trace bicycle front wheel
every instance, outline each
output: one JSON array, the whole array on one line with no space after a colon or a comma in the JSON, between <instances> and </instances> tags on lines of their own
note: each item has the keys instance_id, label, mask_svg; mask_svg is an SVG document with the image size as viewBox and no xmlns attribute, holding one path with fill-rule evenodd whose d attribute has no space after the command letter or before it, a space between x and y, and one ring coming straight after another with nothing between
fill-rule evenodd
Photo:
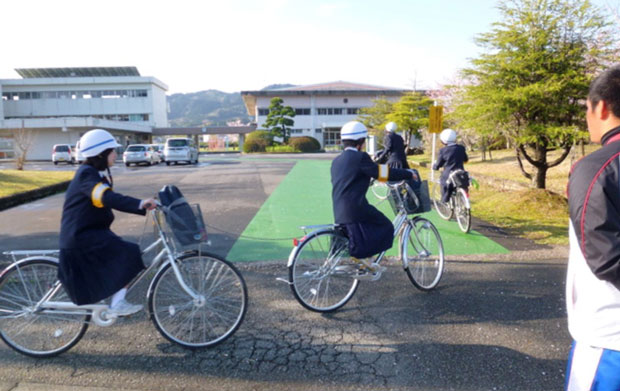
<instances>
[{"instance_id":1,"label":"bicycle front wheel","mask_svg":"<svg viewBox=\"0 0 620 391\"><path fill-rule=\"evenodd\" d=\"M417 217L410 221L407 227L403 232L403 236L401 240L406 241L401 243L403 256L406 261L406 271L413 285L420 290L427 291L436 287L442 276L444 268L444 251L442 242L439 233L435 227L428 219Z\"/></svg>"},{"instance_id":2,"label":"bicycle front wheel","mask_svg":"<svg viewBox=\"0 0 620 391\"><path fill-rule=\"evenodd\" d=\"M439 183L434 183L432 191L432 198L433 204L436 210L440 217L446 220L450 220L453 214L453 211L449 202L442 202L441 187Z\"/></svg>"},{"instance_id":3,"label":"bicycle front wheel","mask_svg":"<svg viewBox=\"0 0 620 391\"><path fill-rule=\"evenodd\" d=\"M247 307L247 287L241 274L230 262L209 254L193 252L182 255L175 261L184 282L199 297L195 300L181 287L171 264L167 265L158 272L150 286L148 303L151 319L160 333L169 340L188 348L210 347L222 342L233 334L243 321Z\"/></svg>"},{"instance_id":4,"label":"bicycle front wheel","mask_svg":"<svg viewBox=\"0 0 620 391\"><path fill-rule=\"evenodd\" d=\"M467 195L464 189L459 188L454 196L455 214L456 219L459 226L462 232L467 233L470 231L471 225L471 212L467 200Z\"/></svg>"},{"instance_id":5,"label":"bicycle front wheel","mask_svg":"<svg viewBox=\"0 0 620 391\"><path fill-rule=\"evenodd\" d=\"M294 296L302 306L310 310L318 312L329 312L334 311L345 305L353 296L360 281L356 279L357 271L357 264L349 257L348 244L348 238L340 232L335 230L327 230L312 234L299 244L289 269L289 279Z\"/></svg>"},{"instance_id":6,"label":"bicycle front wheel","mask_svg":"<svg viewBox=\"0 0 620 391\"><path fill-rule=\"evenodd\" d=\"M47 309L36 306L42 299L55 285L57 281L58 264L52 260L42 259L34 259L16 263L5 269L0 278L0 337L8 346L22 354L33 357L49 357L57 355L66 351L76 344L83 336L87 329L90 316L83 313L77 313L73 314L69 311ZM71 302L62 288L48 300L58 302Z\"/></svg>"},{"instance_id":7,"label":"bicycle front wheel","mask_svg":"<svg viewBox=\"0 0 620 391\"><path fill-rule=\"evenodd\" d=\"M384 183L377 180L372 180L371 186L371 190L375 197L381 200L383 200L387 199L388 194L389 190L388 186Z\"/></svg>"}]
</instances>

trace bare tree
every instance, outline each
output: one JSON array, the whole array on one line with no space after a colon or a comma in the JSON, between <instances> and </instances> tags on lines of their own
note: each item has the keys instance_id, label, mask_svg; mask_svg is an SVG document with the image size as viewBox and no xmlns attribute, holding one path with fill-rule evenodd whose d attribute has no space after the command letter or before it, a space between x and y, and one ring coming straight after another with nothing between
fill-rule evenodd
<instances>
[{"instance_id":1,"label":"bare tree","mask_svg":"<svg viewBox=\"0 0 620 391\"><path fill-rule=\"evenodd\" d=\"M24 166L27 156L27 154L32 145L34 141L35 136L31 129L25 129L22 122L22 127L13 131L13 137L15 150L16 154L15 158L16 166L17 170L23 170Z\"/></svg>"}]
</instances>

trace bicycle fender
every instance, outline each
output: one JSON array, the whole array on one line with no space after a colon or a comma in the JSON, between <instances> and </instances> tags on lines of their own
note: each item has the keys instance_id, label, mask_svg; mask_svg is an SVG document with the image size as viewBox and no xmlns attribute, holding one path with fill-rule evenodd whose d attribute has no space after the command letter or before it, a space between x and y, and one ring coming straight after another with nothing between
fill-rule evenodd
<instances>
[{"instance_id":1,"label":"bicycle fender","mask_svg":"<svg viewBox=\"0 0 620 391\"><path fill-rule=\"evenodd\" d=\"M22 264L28 261L35 260L45 260L53 262L57 264L59 263L59 262L58 258L46 256L29 256L31 257L24 258L12 263L7 266L4 270L0 271L0 278L10 269L14 267L18 267Z\"/></svg>"},{"instance_id":2,"label":"bicycle fender","mask_svg":"<svg viewBox=\"0 0 620 391\"><path fill-rule=\"evenodd\" d=\"M299 242L297 246L294 246L289 256L287 263L287 267L291 267L296 255L298 251L305 242L309 239L315 236L320 233L332 230L334 225L320 225L316 227L326 227L324 228L315 230L304 236L303 240Z\"/></svg>"},{"instance_id":3,"label":"bicycle fender","mask_svg":"<svg viewBox=\"0 0 620 391\"><path fill-rule=\"evenodd\" d=\"M460 189L458 190L461 191L465 193L465 203L467 208L470 209L471 209L470 201L467 192L464 191L466 190Z\"/></svg>"}]
</instances>

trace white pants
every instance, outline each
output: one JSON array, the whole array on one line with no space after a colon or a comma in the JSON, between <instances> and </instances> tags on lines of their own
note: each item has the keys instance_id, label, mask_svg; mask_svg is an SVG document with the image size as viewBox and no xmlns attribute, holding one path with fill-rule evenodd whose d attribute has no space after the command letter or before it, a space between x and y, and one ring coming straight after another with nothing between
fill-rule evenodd
<instances>
[{"instance_id":1,"label":"white pants","mask_svg":"<svg viewBox=\"0 0 620 391\"><path fill-rule=\"evenodd\" d=\"M566 385L565 391L620 391L620 352L612 350L594 347L581 343L573 342L572 348L570 353L567 368Z\"/></svg>"}]
</instances>

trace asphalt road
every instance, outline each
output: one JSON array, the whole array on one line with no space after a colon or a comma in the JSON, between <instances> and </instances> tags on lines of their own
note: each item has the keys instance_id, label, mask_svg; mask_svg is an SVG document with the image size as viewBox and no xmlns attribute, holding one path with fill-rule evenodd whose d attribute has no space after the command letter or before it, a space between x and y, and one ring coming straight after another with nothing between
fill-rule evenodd
<instances>
[{"instance_id":1,"label":"asphalt road","mask_svg":"<svg viewBox=\"0 0 620 391\"><path fill-rule=\"evenodd\" d=\"M73 349L56 358L40 360L23 357L0 344L0 390L18 385L16 390L27 389L31 383L44 383L51 389L68 386L145 390L347 390L562 390L565 364L570 342L566 327L564 296L565 259L557 252L533 251L534 245L527 250L500 256L448 257L446 271L438 289L429 293L417 292L397 263L391 264L381 280L362 283L355 297L342 309L334 314L322 315L305 310L295 300L287 284L275 280L288 272L283 262L239 265L248 285L250 304L244 323L233 337L210 350L188 351L170 343L161 336L142 312L109 328L91 326L83 339ZM229 233L210 231L214 252L224 255L264 201L295 162L290 158L272 159L239 159L233 156L209 157L198 166L119 167L114 172L116 190L140 197L151 196L166 183L176 183L190 201L200 203L208 222ZM63 195L57 195L26 205L0 212L0 249L55 248ZM113 229L121 235L138 237L143 227L143 218L118 213ZM144 296L144 286L131 293L130 300L140 301Z\"/></svg>"}]
</instances>

